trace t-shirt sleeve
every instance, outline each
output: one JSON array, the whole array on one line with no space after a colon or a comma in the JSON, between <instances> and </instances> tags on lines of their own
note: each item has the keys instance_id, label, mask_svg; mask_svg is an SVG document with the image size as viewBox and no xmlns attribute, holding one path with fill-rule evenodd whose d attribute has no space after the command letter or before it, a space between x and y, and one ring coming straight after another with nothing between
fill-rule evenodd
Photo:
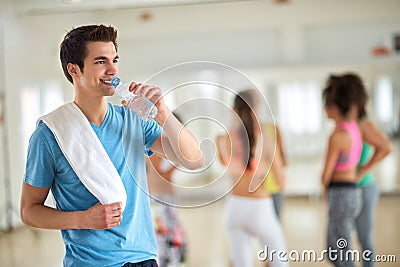
<instances>
[{"instance_id":1,"label":"t-shirt sleeve","mask_svg":"<svg viewBox=\"0 0 400 267\"><path fill-rule=\"evenodd\" d=\"M44 123L40 123L32 135L29 141L24 179L25 182L33 186L47 188L52 186L55 175L55 170L54 157L51 148L45 134L51 135L51 132Z\"/></svg>"},{"instance_id":2,"label":"t-shirt sleeve","mask_svg":"<svg viewBox=\"0 0 400 267\"><path fill-rule=\"evenodd\" d=\"M151 156L153 153L150 149L153 144L158 137L162 134L163 130L161 126L155 121L153 120L149 120L151 121L146 122L144 128L145 148L145 153L149 156Z\"/></svg>"}]
</instances>

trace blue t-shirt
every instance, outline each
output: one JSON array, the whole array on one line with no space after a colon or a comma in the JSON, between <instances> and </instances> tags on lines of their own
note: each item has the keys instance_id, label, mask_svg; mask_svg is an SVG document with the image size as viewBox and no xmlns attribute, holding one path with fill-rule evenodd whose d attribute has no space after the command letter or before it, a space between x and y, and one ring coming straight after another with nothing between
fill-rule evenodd
<instances>
[{"instance_id":1,"label":"blue t-shirt","mask_svg":"<svg viewBox=\"0 0 400 267\"><path fill-rule=\"evenodd\" d=\"M151 154L149 149L162 132L162 128L154 121L145 122L129 109L119 106L108 104L108 110L105 118L101 126L91 125L121 177L127 193L127 203L119 226L105 230L61 230L66 249L66 254L64 260L64 266L74 266L78 267L87 266L121 266L127 262L137 262L156 258L156 247L146 180L145 162L144 160L145 154ZM30 139L24 181L32 186L50 188L55 200L57 209L65 211L75 211L86 210L98 202L80 181L60 149L52 132L44 123L40 122ZM130 150L128 154L126 149Z\"/></svg>"}]
</instances>

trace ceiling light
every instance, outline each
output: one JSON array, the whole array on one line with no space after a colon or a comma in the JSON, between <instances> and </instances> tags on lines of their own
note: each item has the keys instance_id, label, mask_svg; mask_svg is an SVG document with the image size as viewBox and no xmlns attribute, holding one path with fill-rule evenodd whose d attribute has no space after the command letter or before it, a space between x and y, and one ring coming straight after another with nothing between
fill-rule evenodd
<instances>
[{"instance_id":1,"label":"ceiling light","mask_svg":"<svg viewBox=\"0 0 400 267\"><path fill-rule=\"evenodd\" d=\"M62 0L63 3L68 4L74 4L81 3L81 0Z\"/></svg>"}]
</instances>

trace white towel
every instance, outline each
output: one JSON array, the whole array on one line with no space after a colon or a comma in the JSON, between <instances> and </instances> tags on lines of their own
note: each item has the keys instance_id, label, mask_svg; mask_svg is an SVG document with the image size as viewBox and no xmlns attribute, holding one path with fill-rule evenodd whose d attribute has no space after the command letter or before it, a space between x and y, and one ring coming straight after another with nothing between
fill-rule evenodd
<instances>
[{"instance_id":1,"label":"white towel","mask_svg":"<svg viewBox=\"0 0 400 267\"><path fill-rule=\"evenodd\" d=\"M127 197L124 185L116 169L86 117L75 103L67 103L54 111L40 118L38 121L43 121L53 133L58 144L61 150L80 180L89 191L103 204L108 204L116 202L122 202L122 209L124 210Z\"/></svg>"}]
</instances>

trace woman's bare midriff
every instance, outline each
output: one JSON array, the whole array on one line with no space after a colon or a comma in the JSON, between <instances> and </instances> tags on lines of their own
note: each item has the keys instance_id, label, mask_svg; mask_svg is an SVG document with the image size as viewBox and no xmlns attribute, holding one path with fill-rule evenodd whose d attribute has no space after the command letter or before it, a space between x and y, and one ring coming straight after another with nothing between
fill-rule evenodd
<instances>
[{"instance_id":1,"label":"woman's bare midriff","mask_svg":"<svg viewBox=\"0 0 400 267\"><path fill-rule=\"evenodd\" d=\"M356 182L356 169L354 166L354 168L346 170L335 170L332 175L331 182Z\"/></svg>"},{"instance_id":2,"label":"woman's bare midriff","mask_svg":"<svg viewBox=\"0 0 400 267\"><path fill-rule=\"evenodd\" d=\"M233 181L236 182L231 193L233 195L245 197L256 198L269 198L270 196L265 187L262 183L260 185L259 183L254 186L256 188L250 188L250 184L252 179L252 175L246 175L246 174L241 177L239 181Z\"/></svg>"}]
</instances>

